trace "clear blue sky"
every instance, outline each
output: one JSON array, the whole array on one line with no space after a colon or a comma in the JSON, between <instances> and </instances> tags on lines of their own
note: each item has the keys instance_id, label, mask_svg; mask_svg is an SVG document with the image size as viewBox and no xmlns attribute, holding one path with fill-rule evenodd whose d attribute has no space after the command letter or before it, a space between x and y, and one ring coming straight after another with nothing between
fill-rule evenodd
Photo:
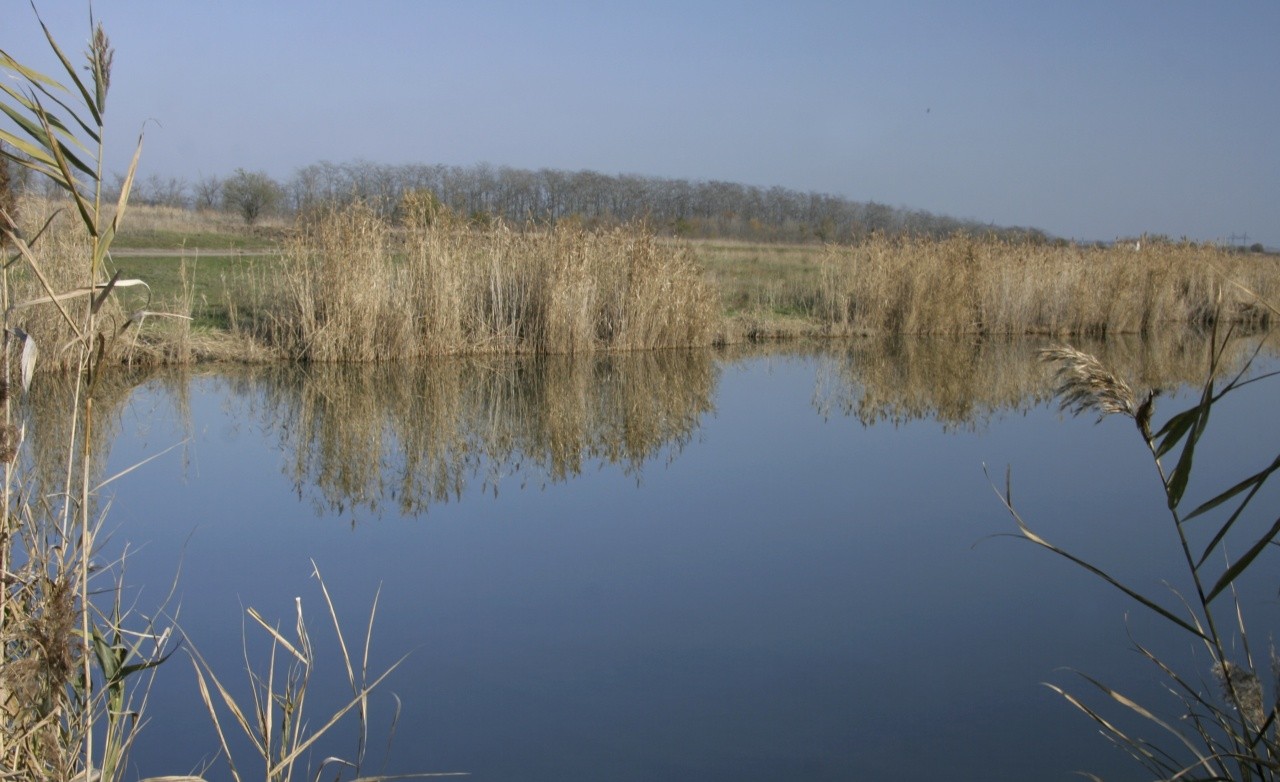
<instances>
[{"instance_id":1,"label":"clear blue sky","mask_svg":"<svg viewBox=\"0 0 1280 782\"><path fill-rule=\"evenodd\" d=\"M1149 232L1213 240L1247 232L1249 239L1280 247L1280 2L851 2L445 2L233 0L98 0L93 7L118 49L107 118L117 148L108 164L122 171L138 130L146 129L142 174L195 178L247 167L286 179L299 167L322 160L501 165L722 180L830 193L1009 225L1032 225L1066 237L1098 240ZM0 48L48 65L27 0L0 0ZM87 3L44 0L40 12L67 49L81 49L87 37Z\"/></svg>"}]
</instances>

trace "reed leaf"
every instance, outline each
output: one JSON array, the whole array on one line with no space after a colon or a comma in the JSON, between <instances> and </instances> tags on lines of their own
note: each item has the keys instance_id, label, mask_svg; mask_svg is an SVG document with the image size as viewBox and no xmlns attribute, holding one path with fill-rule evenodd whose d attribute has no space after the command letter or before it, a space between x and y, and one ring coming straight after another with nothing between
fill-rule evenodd
<instances>
[{"instance_id":1,"label":"reed leaf","mask_svg":"<svg viewBox=\"0 0 1280 782\"><path fill-rule=\"evenodd\" d=\"M53 181L74 196L79 196L79 189L72 168L79 170L93 181L97 183L97 173L92 167L81 160L78 155L74 154L61 139L57 131L64 128L57 117L47 112L37 99L35 117L39 122L42 133L36 140L43 143L46 148L53 156L62 176ZM86 209L85 214L86 218L90 215Z\"/></svg>"},{"instance_id":2,"label":"reed leaf","mask_svg":"<svg viewBox=\"0 0 1280 782\"><path fill-rule=\"evenodd\" d=\"M219 690L219 694L227 704L229 709L237 709L233 701L217 681L215 675L210 671L207 679L205 670L202 670L203 661L193 649L193 665L196 674L197 686L203 702L213 724L221 745L223 755L227 760L233 779L240 782L240 777L226 735L224 731L208 685L208 680L212 679ZM252 739L252 733L242 715L238 715L233 710L233 715L241 725L242 729Z\"/></svg>"},{"instance_id":3,"label":"reed leaf","mask_svg":"<svg viewBox=\"0 0 1280 782\"><path fill-rule=\"evenodd\" d=\"M30 114L37 117L45 110L34 93L25 93L0 82L0 90L8 95ZM48 117L49 123L57 133L57 137L65 140L82 150L86 150L85 146L56 115L49 113ZM99 140L97 133L80 122L74 111L53 93L36 83L35 88L66 111L78 123L96 144ZM5 112L29 134L34 138L44 133L38 126L20 113L1 103L5 108ZM41 145L47 148L49 144L45 143Z\"/></svg>"},{"instance_id":4,"label":"reed leaf","mask_svg":"<svg viewBox=\"0 0 1280 782\"><path fill-rule=\"evenodd\" d=\"M1280 517L1278 517L1266 534L1259 538L1243 555L1230 565L1207 594L1205 599L1206 603L1212 602L1221 592L1232 584L1252 563L1262 551L1272 544L1280 534Z\"/></svg>"},{"instance_id":5,"label":"reed leaf","mask_svg":"<svg viewBox=\"0 0 1280 782\"><path fill-rule=\"evenodd\" d=\"M1003 494L992 484L993 489L1017 525L1023 538L1079 566L1102 579L1128 596L1161 616L1186 630L1197 637L1206 640L1210 640L1203 630L1188 622L1093 564L1049 542L1034 532L1025 522L1014 508L1010 496Z\"/></svg>"},{"instance_id":6,"label":"reed leaf","mask_svg":"<svg viewBox=\"0 0 1280 782\"><path fill-rule=\"evenodd\" d=\"M56 160L41 147L35 145L0 128L0 141L16 148L24 154L15 155L6 151L2 153L2 157L52 179L60 175L57 169Z\"/></svg>"},{"instance_id":7,"label":"reed leaf","mask_svg":"<svg viewBox=\"0 0 1280 782\"><path fill-rule=\"evenodd\" d=\"M143 145L143 136L140 134L131 160L120 186L120 192L117 200L115 212L94 249L93 270L95 275L100 268L112 245L125 215L141 154Z\"/></svg>"},{"instance_id":8,"label":"reed leaf","mask_svg":"<svg viewBox=\"0 0 1280 782\"><path fill-rule=\"evenodd\" d=\"M12 71L33 84L42 84L57 89L66 89L55 80L33 69L23 65L14 59L6 52L0 49L0 68Z\"/></svg>"},{"instance_id":9,"label":"reed leaf","mask_svg":"<svg viewBox=\"0 0 1280 782\"><path fill-rule=\"evenodd\" d=\"M361 727L357 750L357 756L354 766L358 773L364 759L367 743L367 728L368 706L367 698L361 695L348 649L334 605L326 585L321 577L316 563L312 559L313 574L319 582L324 600L334 626L343 660L349 685L359 700L359 722ZM366 636L360 681L362 683L366 680L368 659L373 623L380 591L375 594L373 607L370 612Z\"/></svg>"},{"instance_id":10,"label":"reed leaf","mask_svg":"<svg viewBox=\"0 0 1280 782\"><path fill-rule=\"evenodd\" d=\"M1194 454L1197 443L1207 427L1213 402L1213 380L1206 383L1200 404L1194 408L1189 427L1186 431L1186 440L1176 466L1166 482L1166 492L1169 509L1173 510L1177 508L1181 501L1191 474L1194 461Z\"/></svg>"},{"instance_id":11,"label":"reed leaf","mask_svg":"<svg viewBox=\"0 0 1280 782\"><path fill-rule=\"evenodd\" d=\"M1153 436L1153 440L1160 441L1153 452L1158 459L1165 455L1176 446L1195 423L1200 412L1198 404L1197 406L1181 412L1171 417Z\"/></svg>"},{"instance_id":12,"label":"reed leaf","mask_svg":"<svg viewBox=\"0 0 1280 782\"><path fill-rule=\"evenodd\" d=\"M1113 700L1147 720L1155 724L1178 740L1196 759L1197 763L1186 768L1201 767L1213 774L1219 773L1212 764L1212 758L1202 753L1199 748L1180 731L1139 703L1086 674L1075 672L1082 678L1104 693ZM1185 773L1185 768L1179 775Z\"/></svg>"},{"instance_id":13,"label":"reed leaf","mask_svg":"<svg viewBox=\"0 0 1280 782\"><path fill-rule=\"evenodd\" d=\"M73 155L56 137L51 123L53 119L37 102L37 115L43 134L37 140L43 143L52 156L56 165L57 174L47 173L48 177L53 183L67 192L71 197L89 234L96 238L98 234L98 222L94 207L83 196L71 167L75 166L97 183L98 179L96 172Z\"/></svg>"},{"instance_id":14,"label":"reed leaf","mask_svg":"<svg viewBox=\"0 0 1280 782\"><path fill-rule=\"evenodd\" d=\"M119 287L124 288L141 286L149 290L150 286L145 281L138 279L129 279L121 280L117 278L105 283L99 283L92 286L84 286L71 289L58 294L53 294L17 303L11 306L11 310L22 309L42 304L57 303L85 296L94 296L95 293L102 292L102 298L114 288ZM101 307L101 299L99 299L96 306Z\"/></svg>"},{"instance_id":15,"label":"reed leaf","mask_svg":"<svg viewBox=\"0 0 1280 782\"><path fill-rule=\"evenodd\" d=\"M28 392L34 375L39 353L36 341L28 334L19 330L14 331L22 342L22 347L20 361L20 374L21 382L24 393Z\"/></svg>"},{"instance_id":16,"label":"reed leaf","mask_svg":"<svg viewBox=\"0 0 1280 782\"><path fill-rule=\"evenodd\" d=\"M1280 457L1279 455L1270 467L1204 503L1189 515L1183 518L1185 522L1214 508L1246 489L1250 492L1247 495L1219 528L1211 540L1204 548L1200 558L1195 564L1195 568L1199 569L1215 550L1242 515L1267 479L1276 469L1280 469Z\"/></svg>"},{"instance_id":17,"label":"reed leaf","mask_svg":"<svg viewBox=\"0 0 1280 782\"><path fill-rule=\"evenodd\" d=\"M341 708L330 717L321 727L317 729L305 740L300 743L268 769L268 777L274 777L294 761L317 741L344 716L359 704L408 658L407 654L396 661L383 673L366 686Z\"/></svg>"},{"instance_id":18,"label":"reed leaf","mask_svg":"<svg viewBox=\"0 0 1280 782\"><path fill-rule=\"evenodd\" d=\"M247 612L258 624L272 636L274 642L282 646L295 657L296 660L304 664L309 664L309 659L301 652L280 633L278 629L267 623L266 621L256 609L249 607Z\"/></svg>"},{"instance_id":19,"label":"reed leaf","mask_svg":"<svg viewBox=\"0 0 1280 782\"><path fill-rule=\"evenodd\" d=\"M1265 482L1280 468L1280 456L1277 456L1268 467L1241 481L1235 485L1203 503L1191 512L1184 516L1184 520L1189 520L1201 515L1219 506L1245 490L1249 490L1249 497L1244 500L1244 504L1248 503Z\"/></svg>"},{"instance_id":20,"label":"reed leaf","mask_svg":"<svg viewBox=\"0 0 1280 782\"><path fill-rule=\"evenodd\" d=\"M1173 772L1177 767L1161 760L1142 741L1130 736L1067 690L1050 683L1043 683L1047 688L1055 692L1101 727L1104 734L1118 744L1155 773Z\"/></svg>"},{"instance_id":21,"label":"reed leaf","mask_svg":"<svg viewBox=\"0 0 1280 782\"><path fill-rule=\"evenodd\" d=\"M56 167L56 160L51 151L53 144L53 140L42 124L32 119L5 103L0 103L0 109L33 140L37 143L35 147L31 147L28 141L27 146L44 162ZM5 139L17 146L21 139L5 131ZM39 118L39 111L38 104L33 104L32 110ZM49 118L50 125L57 121L56 118ZM15 94L10 90L5 90L10 94Z\"/></svg>"},{"instance_id":22,"label":"reed leaf","mask_svg":"<svg viewBox=\"0 0 1280 782\"><path fill-rule=\"evenodd\" d=\"M100 110L101 102L95 99L103 82L102 75L98 69L94 67L95 81L95 91L91 94L80 77L78 70L62 51L51 32L37 13L37 19L45 35L51 49L59 59L67 73L79 91L84 104L93 115L94 125L102 127L102 114ZM92 27L92 15L90 18Z\"/></svg>"}]
</instances>

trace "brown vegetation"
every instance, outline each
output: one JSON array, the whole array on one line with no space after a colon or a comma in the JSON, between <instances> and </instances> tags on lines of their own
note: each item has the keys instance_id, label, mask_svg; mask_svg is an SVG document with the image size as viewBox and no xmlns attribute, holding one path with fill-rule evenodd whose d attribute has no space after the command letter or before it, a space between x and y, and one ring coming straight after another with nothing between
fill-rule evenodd
<instances>
[{"instance_id":1,"label":"brown vegetation","mask_svg":"<svg viewBox=\"0 0 1280 782\"><path fill-rule=\"evenodd\" d=\"M974 334L1064 334L1097 336L1126 333L1149 334L1168 327L1203 326L1218 320L1256 327L1266 326L1271 315L1257 304L1257 297L1275 299L1280 291L1280 270L1273 261L1194 244L1145 243L1140 251L1125 243L1105 248L1014 243L961 236L940 241L880 237L854 246L830 246L823 260L823 280L818 314L839 333Z\"/></svg>"},{"instance_id":2,"label":"brown vegetation","mask_svg":"<svg viewBox=\"0 0 1280 782\"><path fill-rule=\"evenodd\" d=\"M212 212L201 216L158 206L137 209L142 231L121 238L150 248L140 257L125 249L118 264L156 287L129 289L103 310L117 337L105 346L119 363L183 363L200 360L388 361L443 354L562 353L683 347L796 337L901 334L1022 336L1145 334L1224 321L1255 328L1267 326L1271 314L1253 297L1278 298L1280 270L1272 256L1238 253L1212 246L1153 241L1104 247L1020 242L965 236L941 240L873 237L855 244L781 245L663 239L642 225L587 229L570 219L549 227L463 220L429 196L403 201L393 222L361 204L320 206L292 224L249 230ZM35 248L42 268L69 287L77 281L65 260L85 250L66 209ZM55 312L33 313L21 320L42 346L67 344L69 334ZM19 205L25 231L37 231L52 205L32 200ZM42 295L37 279L15 277L16 298ZM165 241L173 248L169 257L154 257Z\"/></svg>"},{"instance_id":3,"label":"brown vegetation","mask_svg":"<svg viewBox=\"0 0 1280 782\"><path fill-rule=\"evenodd\" d=\"M324 207L302 219L284 246L277 274L259 276L260 306L242 314L236 326L293 358L315 361L377 361L462 353L559 353L687 347L711 344L714 319L713 299L687 247L659 243L651 233L635 227L588 231L565 224L545 229L516 230L501 223L482 227L454 219L422 220L398 230L364 206Z\"/></svg>"}]
</instances>

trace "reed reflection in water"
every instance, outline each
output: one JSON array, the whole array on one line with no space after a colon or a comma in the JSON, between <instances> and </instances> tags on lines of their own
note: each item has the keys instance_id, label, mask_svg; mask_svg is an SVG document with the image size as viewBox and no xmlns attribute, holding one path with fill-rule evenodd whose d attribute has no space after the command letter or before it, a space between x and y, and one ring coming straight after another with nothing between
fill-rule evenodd
<instances>
[{"instance_id":1,"label":"reed reflection in water","mask_svg":"<svg viewBox=\"0 0 1280 782\"><path fill-rule=\"evenodd\" d=\"M969 336L926 338L890 336L853 340L823 367L816 396L817 405L825 412L839 411L869 425L883 422L897 425L919 419L937 420L950 428L969 428L980 425L995 413L1024 411L1051 398L1053 391L1052 373L1038 361L1038 352L1059 340L1043 337L1020 339L993 339ZM1207 364L1209 344L1206 335L1189 329L1172 329L1149 336L1121 335L1107 339L1072 339L1072 344L1095 355L1141 393L1155 389L1169 390L1185 384L1201 382ZM1256 337L1244 336L1230 340L1222 358L1225 367L1238 366L1258 342Z\"/></svg>"},{"instance_id":2,"label":"reed reflection in water","mask_svg":"<svg viewBox=\"0 0 1280 782\"><path fill-rule=\"evenodd\" d=\"M458 498L471 480L496 493L503 478L516 475L520 481L565 481L594 461L620 464L630 471L664 451L676 452L695 433L700 417L711 410L717 367L710 352L662 351L574 358L567 356L454 359L386 366L317 365L280 367L236 381L236 398L248 400L246 416L262 422L275 436L286 461L285 470L300 494L312 495L320 510L344 512L348 509L380 510L390 501L401 515L418 515L432 504Z\"/></svg>"},{"instance_id":3,"label":"reed reflection in water","mask_svg":"<svg viewBox=\"0 0 1280 782\"><path fill-rule=\"evenodd\" d=\"M850 415L865 425L935 419L953 430L977 427L997 413L1024 411L1051 398L1052 373L1037 360L1037 352L1055 341L1049 338L914 337L872 337L807 346L783 345L713 351L651 351L583 356L496 356L375 365L291 364L214 375L238 407L237 417L261 425L282 455L282 469L300 495L310 499L318 512L394 511L412 517L434 504L459 498L471 481L496 493L506 478L520 485L567 481L593 462L616 463L634 474L655 455L677 453L696 432L702 417L712 411L719 366L746 356L811 352L822 357L813 400L820 413ZM1074 343L1097 356L1141 392L1198 381L1206 363L1207 337L1189 330L1172 330L1146 338L1130 335ZM67 466L62 461L73 387L56 376L41 376L23 411L36 475L52 487ZM120 432L119 413L135 388L146 382L163 390L182 421L189 419L189 376L179 371L122 371L103 375L96 393L95 466ZM1241 336L1228 345L1224 363L1229 366L1245 357L1256 340Z\"/></svg>"}]
</instances>

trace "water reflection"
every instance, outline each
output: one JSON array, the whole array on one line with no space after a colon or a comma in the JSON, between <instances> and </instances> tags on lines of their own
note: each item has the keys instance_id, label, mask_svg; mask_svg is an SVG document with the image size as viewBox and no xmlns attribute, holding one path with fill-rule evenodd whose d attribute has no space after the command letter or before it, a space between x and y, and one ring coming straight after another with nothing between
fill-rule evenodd
<instances>
[{"instance_id":1,"label":"water reflection","mask_svg":"<svg viewBox=\"0 0 1280 782\"><path fill-rule=\"evenodd\" d=\"M815 400L825 415L837 410L867 425L885 422L896 425L915 420L933 419L954 430L979 426L998 412L1023 411L1053 396L1052 372L1037 360L1037 351L1056 341L1048 338L1010 340L973 337L919 339L899 335L854 341L821 371ZM1184 328L1145 337L1125 335L1104 340L1074 340L1073 345L1092 353L1139 392L1201 382L1208 363L1208 337ZM1253 338L1232 339L1225 353L1226 366L1238 365L1257 343Z\"/></svg>"},{"instance_id":2,"label":"water reflection","mask_svg":"<svg viewBox=\"0 0 1280 782\"><path fill-rule=\"evenodd\" d=\"M522 483L539 480L559 482L576 475L593 460L620 464L631 470L664 451L675 452L694 434L702 415L711 410L716 371L712 355L707 352L649 352L574 359L570 357L526 357L455 360L381 367L322 365L277 368L243 379L238 397L249 400L249 415L275 432L286 461L285 470L301 494L311 493L321 508L343 512L352 506L376 512L388 501L403 515L417 515L432 504L458 497L472 480L496 492L502 478L516 475Z\"/></svg>"},{"instance_id":3,"label":"water reflection","mask_svg":"<svg viewBox=\"0 0 1280 782\"><path fill-rule=\"evenodd\" d=\"M149 450L129 447L135 423L163 417L170 399L195 411L190 483L161 477L173 463L159 462L121 482L112 517L122 542L145 543L129 571L138 584L168 585L180 560L183 624L225 671L244 665L237 629L245 606L290 610L315 559L349 616L363 616L369 596L383 587L376 647L391 656L414 648L413 665L390 685L405 707L392 771L467 769L478 779L1067 779L1076 767L1110 774L1107 756L1096 762L1093 727L1036 684L1068 664L1151 694L1126 643L1119 597L1019 546L973 545L1008 527L979 465L1015 463L1021 500L1045 535L1063 544L1107 542L1100 556L1138 570L1145 583L1164 577L1181 553L1152 544L1149 526L1112 521L1147 518L1149 499L1130 470L1132 431L1062 419L1044 407L1009 417L1048 395L1052 377L1033 358L1041 342L901 341L884 345L871 340L760 353L639 354L593 358L451 361L413 367L276 367L143 387L119 424L127 384L101 397L100 414L123 432L113 471ZM156 719L137 755L141 775L182 771L212 741L204 715L189 712L193 687L183 666L170 666L153 695ZM1200 376L1203 342L1093 344L1121 374L1163 387ZM379 523L348 530L334 511L356 506L393 518L431 509L431 523ZM476 488L541 481L549 490L479 498ZM852 419L824 423L810 404L818 368L819 400ZM985 424L982 436L940 435L933 418L954 429ZM315 502L326 524L295 503L291 487ZM1063 503L1062 475L1090 488ZM173 442L156 428L149 453Z\"/></svg>"},{"instance_id":4,"label":"water reflection","mask_svg":"<svg viewBox=\"0 0 1280 782\"><path fill-rule=\"evenodd\" d=\"M495 492L508 480L520 485L566 481L593 463L619 464L637 477L644 463L660 454L677 454L712 410L718 367L776 351L795 356L797 345L721 351L642 352L591 357L493 357L385 365L282 365L216 374L243 421L257 423L276 441L285 474L320 513L393 510L409 517L460 496L470 484ZM974 429L1001 412L1024 411L1052 396L1052 372L1035 357L1052 339L915 338L896 336L808 346L820 360L814 402L823 415L846 414L867 426L936 419L947 429ZM1206 365L1207 337L1181 329L1150 338L1124 337L1076 344L1095 354L1139 392L1199 381ZM67 469L65 447L75 389L67 378L41 377L24 410L30 465L41 496L55 491ZM119 372L103 375L96 389L93 464L97 467L118 433L120 410L140 383L158 384L184 421L188 416L189 377L182 373ZM1244 358L1257 342L1243 337L1230 343L1227 363Z\"/></svg>"},{"instance_id":5,"label":"water reflection","mask_svg":"<svg viewBox=\"0 0 1280 782\"><path fill-rule=\"evenodd\" d=\"M83 451L79 444L69 449L73 431L84 431L77 428L77 385L73 376L58 374L40 374L35 380L29 393L25 394L16 410L17 422L23 433L23 448L19 450L20 470L28 496L49 498L63 495L68 474L76 474L81 468ZM138 387L145 383L156 383L169 398L180 419L189 421L189 382L184 374L159 372L149 369L121 369L116 371L102 373L93 387L94 407L90 448L90 486L98 485L105 477L106 457L121 431L121 413Z\"/></svg>"}]
</instances>

